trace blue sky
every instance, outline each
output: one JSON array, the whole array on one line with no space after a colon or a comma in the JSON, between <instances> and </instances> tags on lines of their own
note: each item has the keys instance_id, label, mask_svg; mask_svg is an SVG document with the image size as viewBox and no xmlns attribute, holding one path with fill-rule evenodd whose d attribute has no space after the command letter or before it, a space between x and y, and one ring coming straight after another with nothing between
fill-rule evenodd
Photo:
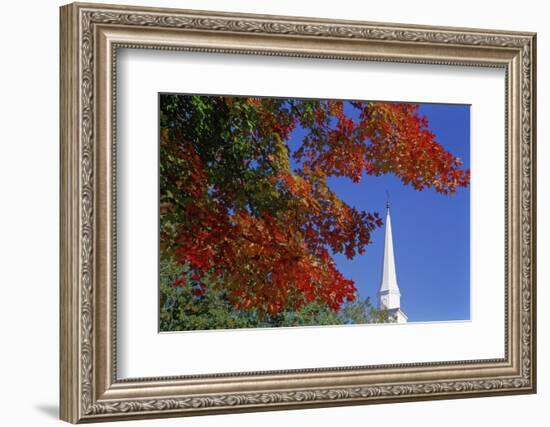
<instances>
[{"instance_id":1,"label":"blue sky","mask_svg":"<svg viewBox=\"0 0 550 427\"><path fill-rule=\"evenodd\" d=\"M385 218L386 191L390 194L392 226L398 283L401 291L401 306L411 321L470 320L470 189L459 188L454 195L444 196L431 189L419 191L403 184L393 175L365 176L357 185L345 178L329 178L329 184L332 190L350 205L362 210L379 212ZM438 104L421 104L420 113L427 117L430 130L436 134L436 140L452 153L462 159L466 168L470 168L470 107L466 105ZM371 298L374 303L380 280L384 237L384 227L376 230L372 236L373 242L363 255L358 255L351 261L340 255L334 255L339 269L346 277L353 279L361 296ZM297 143L301 133L298 129L292 136L291 146Z\"/></svg>"}]
</instances>

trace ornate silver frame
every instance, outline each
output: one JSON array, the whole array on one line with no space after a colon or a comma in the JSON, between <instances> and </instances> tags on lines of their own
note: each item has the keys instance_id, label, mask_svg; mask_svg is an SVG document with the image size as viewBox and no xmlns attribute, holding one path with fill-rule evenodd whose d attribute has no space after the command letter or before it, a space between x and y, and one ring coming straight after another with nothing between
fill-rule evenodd
<instances>
[{"instance_id":1,"label":"ornate silver frame","mask_svg":"<svg viewBox=\"0 0 550 427\"><path fill-rule=\"evenodd\" d=\"M535 89L536 34L526 33L255 15L89 4L73 4L61 7L60 133L61 137L60 302L60 417L71 423L159 417L452 398L536 392L535 283L536 276ZM164 49L326 58L501 67L506 70L506 177L506 273L506 332L504 359L263 372L186 377L118 380L116 374L116 257L114 159L116 55L117 47Z\"/></svg>"}]
</instances>

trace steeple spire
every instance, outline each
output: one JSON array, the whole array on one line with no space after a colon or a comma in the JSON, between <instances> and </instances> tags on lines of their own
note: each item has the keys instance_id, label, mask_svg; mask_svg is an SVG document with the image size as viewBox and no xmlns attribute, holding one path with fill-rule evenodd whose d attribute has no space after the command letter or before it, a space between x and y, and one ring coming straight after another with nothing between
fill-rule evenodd
<instances>
[{"instance_id":1,"label":"steeple spire","mask_svg":"<svg viewBox=\"0 0 550 427\"><path fill-rule=\"evenodd\" d=\"M386 211L385 234L384 251L382 275L380 286L380 292L385 291L391 291L399 293L395 265L395 260L393 246L393 240L391 223L390 208L388 202Z\"/></svg>"},{"instance_id":2,"label":"steeple spire","mask_svg":"<svg viewBox=\"0 0 550 427\"><path fill-rule=\"evenodd\" d=\"M401 295L397 281L393 243L389 198L389 194L386 205L385 237L382 269L382 274L378 296L379 308L388 310L391 315L395 317L398 323L403 323L407 321L407 317L402 311L400 307L400 299Z\"/></svg>"}]
</instances>

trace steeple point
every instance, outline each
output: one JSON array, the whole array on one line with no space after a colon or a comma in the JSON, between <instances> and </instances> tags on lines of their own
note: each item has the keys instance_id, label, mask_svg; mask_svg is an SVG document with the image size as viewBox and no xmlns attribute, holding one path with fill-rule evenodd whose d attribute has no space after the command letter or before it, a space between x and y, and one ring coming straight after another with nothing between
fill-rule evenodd
<instances>
[{"instance_id":1,"label":"steeple point","mask_svg":"<svg viewBox=\"0 0 550 427\"><path fill-rule=\"evenodd\" d=\"M400 300L401 294L398 286L397 279L393 243L389 198L389 194L387 191L386 214L384 250L382 268L382 274L378 296L379 308L388 310L398 323L403 323L407 322L407 317L400 308Z\"/></svg>"}]
</instances>

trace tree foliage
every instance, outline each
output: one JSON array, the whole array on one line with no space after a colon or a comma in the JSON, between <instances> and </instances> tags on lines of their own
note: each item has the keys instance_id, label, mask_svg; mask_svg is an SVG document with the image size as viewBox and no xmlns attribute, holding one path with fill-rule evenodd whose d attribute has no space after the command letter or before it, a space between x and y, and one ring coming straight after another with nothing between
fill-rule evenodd
<instances>
[{"instance_id":1,"label":"tree foliage","mask_svg":"<svg viewBox=\"0 0 550 427\"><path fill-rule=\"evenodd\" d=\"M347 204L332 191L327 182L328 177L345 177L357 183L365 176L391 173L418 190L430 187L443 194L449 194L469 184L469 171L463 169L460 159L445 150L428 128L427 120L418 114L418 105L378 102L172 95L162 95L160 99L160 153L161 259L177 261L181 268L164 290L182 299L180 295L230 307L237 322L264 321L268 318L273 323L319 309L317 319L323 309L328 317L342 315L342 309L357 300L355 284L338 270L331 255L340 253L351 259L365 251L374 229L383 224L376 212L360 211ZM293 133L297 128L304 135L296 149L290 146Z\"/></svg>"},{"instance_id":2,"label":"tree foliage","mask_svg":"<svg viewBox=\"0 0 550 427\"><path fill-rule=\"evenodd\" d=\"M308 303L296 310L285 310L273 315L267 315L260 317L255 309L237 309L229 301L223 287L216 286L210 281L217 278L211 276L203 278L204 290L200 290L202 286L196 281L189 281L187 286L174 286L175 282L183 275L189 275L187 268L164 258L161 262L160 285L160 331L200 330L278 327L336 325L378 323L386 323L394 321L388 314L386 310L381 310L374 307L369 299L357 298L353 301L344 303L339 311L335 311L325 305L314 302Z\"/></svg>"}]
</instances>

